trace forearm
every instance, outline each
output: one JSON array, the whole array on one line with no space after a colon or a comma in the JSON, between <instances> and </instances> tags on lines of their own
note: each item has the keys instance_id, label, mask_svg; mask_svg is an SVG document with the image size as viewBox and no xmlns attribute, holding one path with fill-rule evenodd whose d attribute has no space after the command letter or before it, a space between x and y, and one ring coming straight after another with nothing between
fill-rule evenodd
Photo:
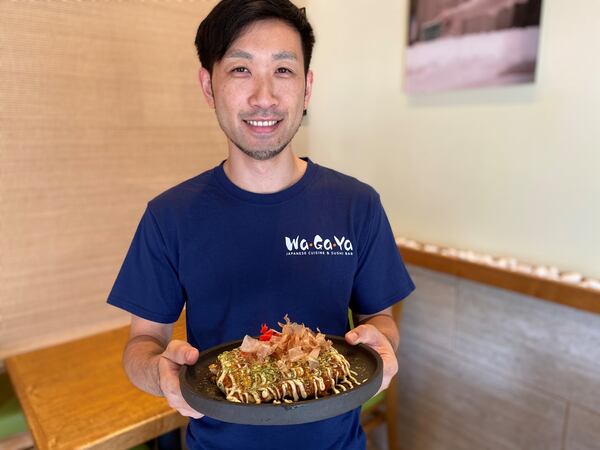
<instances>
[{"instance_id":1,"label":"forearm","mask_svg":"<svg viewBox=\"0 0 600 450\"><path fill-rule=\"evenodd\" d=\"M123 366L128 377L133 384L140 389L155 396L163 396L160 386L160 380L158 368L158 362L165 348L163 344L157 339L150 336L142 335L131 338L125 349L123 357Z\"/></svg>"},{"instance_id":2,"label":"forearm","mask_svg":"<svg viewBox=\"0 0 600 450\"><path fill-rule=\"evenodd\" d=\"M399 344L399 331L397 325L392 317L387 315L380 314L371 317L360 322L360 324L369 324L375 326L388 340L391 344L395 352L398 348Z\"/></svg>"}]
</instances>

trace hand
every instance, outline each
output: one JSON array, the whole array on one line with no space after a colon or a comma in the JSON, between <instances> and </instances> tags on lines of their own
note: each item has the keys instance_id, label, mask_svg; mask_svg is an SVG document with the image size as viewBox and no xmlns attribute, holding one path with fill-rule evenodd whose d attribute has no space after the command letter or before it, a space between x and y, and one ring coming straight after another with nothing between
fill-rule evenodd
<instances>
[{"instance_id":1,"label":"hand","mask_svg":"<svg viewBox=\"0 0 600 450\"><path fill-rule=\"evenodd\" d=\"M188 343L180 340L172 340L164 351L160 356L158 360L159 383L163 394L171 407L175 409L182 415L198 419L204 416L194 409L186 402L181 393L179 378L179 373L182 366L194 364L197 360L199 356L199 351Z\"/></svg>"},{"instance_id":2,"label":"hand","mask_svg":"<svg viewBox=\"0 0 600 450\"><path fill-rule=\"evenodd\" d=\"M345 334L345 339L349 344L354 345L361 343L370 347L376 351L381 357L383 361L383 375L382 384L377 393L388 388L391 380L398 370L398 361L394 350L390 342L381 331L373 325L369 324L362 324Z\"/></svg>"}]
</instances>

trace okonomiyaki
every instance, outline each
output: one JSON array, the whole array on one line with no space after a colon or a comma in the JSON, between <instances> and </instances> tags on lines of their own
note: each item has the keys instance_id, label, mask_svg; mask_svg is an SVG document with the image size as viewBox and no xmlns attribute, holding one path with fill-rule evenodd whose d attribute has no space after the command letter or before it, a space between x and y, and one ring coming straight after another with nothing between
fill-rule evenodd
<instances>
[{"instance_id":1,"label":"okonomiyaki","mask_svg":"<svg viewBox=\"0 0 600 450\"><path fill-rule=\"evenodd\" d=\"M215 362L209 365L214 381L229 401L241 403L285 403L312 398L317 398L346 391L350 388L362 384L355 379L356 372L352 371L346 358L333 347L332 343L319 331L315 333L304 325L291 322L286 314L284 323L278 323L282 331L276 331L263 325L258 339L249 336L245 337L240 347L221 353Z\"/></svg>"}]
</instances>

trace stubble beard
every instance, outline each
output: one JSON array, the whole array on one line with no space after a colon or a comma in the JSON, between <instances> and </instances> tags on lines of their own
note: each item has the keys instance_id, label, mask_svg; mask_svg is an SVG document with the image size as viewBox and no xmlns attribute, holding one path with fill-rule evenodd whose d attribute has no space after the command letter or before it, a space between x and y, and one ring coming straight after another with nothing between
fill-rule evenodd
<instances>
[{"instance_id":1,"label":"stubble beard","mask_svg":"<svg viewBox=\"0 0 600 450\"><path fill-rule=\"evenodd\" d=\"M278 155L287 147L291 140L283 145L275 149L263 150L252 150L245 148L237 143L232 141L239 150L246 155L255 160L260 161L264 161L269 160L274 158Z\"/></svg>"},{"instance_id":2,"label":"stubble beard","mask_svg":"<svg viewBox=\"0 0 600 450\"><path fill-rule=\"evenodd\" d=\"M279 155L285 148L289 145L293 138L297 133L303 119L301 118L291 136L284 144L280 146L273 149L259 150L253 150L243 146L236 142L230 138L231 142L243 153L253 159L259 161L264 161L272 159Z\"/></svg>"}]
</instances>

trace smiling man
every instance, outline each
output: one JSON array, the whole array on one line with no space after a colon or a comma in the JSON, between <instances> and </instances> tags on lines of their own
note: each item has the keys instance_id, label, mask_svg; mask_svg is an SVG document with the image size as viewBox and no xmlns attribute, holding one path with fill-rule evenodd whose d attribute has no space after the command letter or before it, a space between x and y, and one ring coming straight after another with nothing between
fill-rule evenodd
<instances>
[{"instance_id":1,"label":"smiling man","mask_svg":"<svg viewBox=\"0 0 600 450\"><path fill-rule=\"evenodd\" d=\"M291 426L247 426L220 422L192 409L181 396L178 375L181 365L194 363L203 349L258 333L260 324L276 325L287 313L292 320L333 335L344 335L350 344L364 343L377 351L384 361L383 390L397 370L398 329L391 316L391 306L415 289L397 251L391 229L376 191L362 182L294 155L291 144L310 100L314 75L309 69L314 40L313 31L303 12L287 0L222 0L199 26L196 43L201 63L199 78L203 96L215 112L228 143L228 157L222 164L164 192L149 202L108 301L132 313L131 332L124 354L124 368L134 384L148 393L165 396L171 406L191 418L186 437L189 449L365 449L365 437L359 422L359 409L323 421ZM188 342L171 340L172 329L185 304ZM358 315L360 325L349 332L347 313L349 307Z\"/></svg>"},{"instance_id":2,"label":"smiling man","mask_svg":"<svg viewBox=\"0 0 600 450\"><path fill-rule=\"evenodd\" d=\"M200 69L200 78L204 94L210 106L214 108L221 127L232 145L246 156L259 161L272 160L288 147L300 124L303 113L308 104L312 86L312 71L305 74L299 34L289 25L279 20L267 19L251 24L226 53L222 59L213 65L212 73L205 68Z\"/></svg>"}]
</instances>

